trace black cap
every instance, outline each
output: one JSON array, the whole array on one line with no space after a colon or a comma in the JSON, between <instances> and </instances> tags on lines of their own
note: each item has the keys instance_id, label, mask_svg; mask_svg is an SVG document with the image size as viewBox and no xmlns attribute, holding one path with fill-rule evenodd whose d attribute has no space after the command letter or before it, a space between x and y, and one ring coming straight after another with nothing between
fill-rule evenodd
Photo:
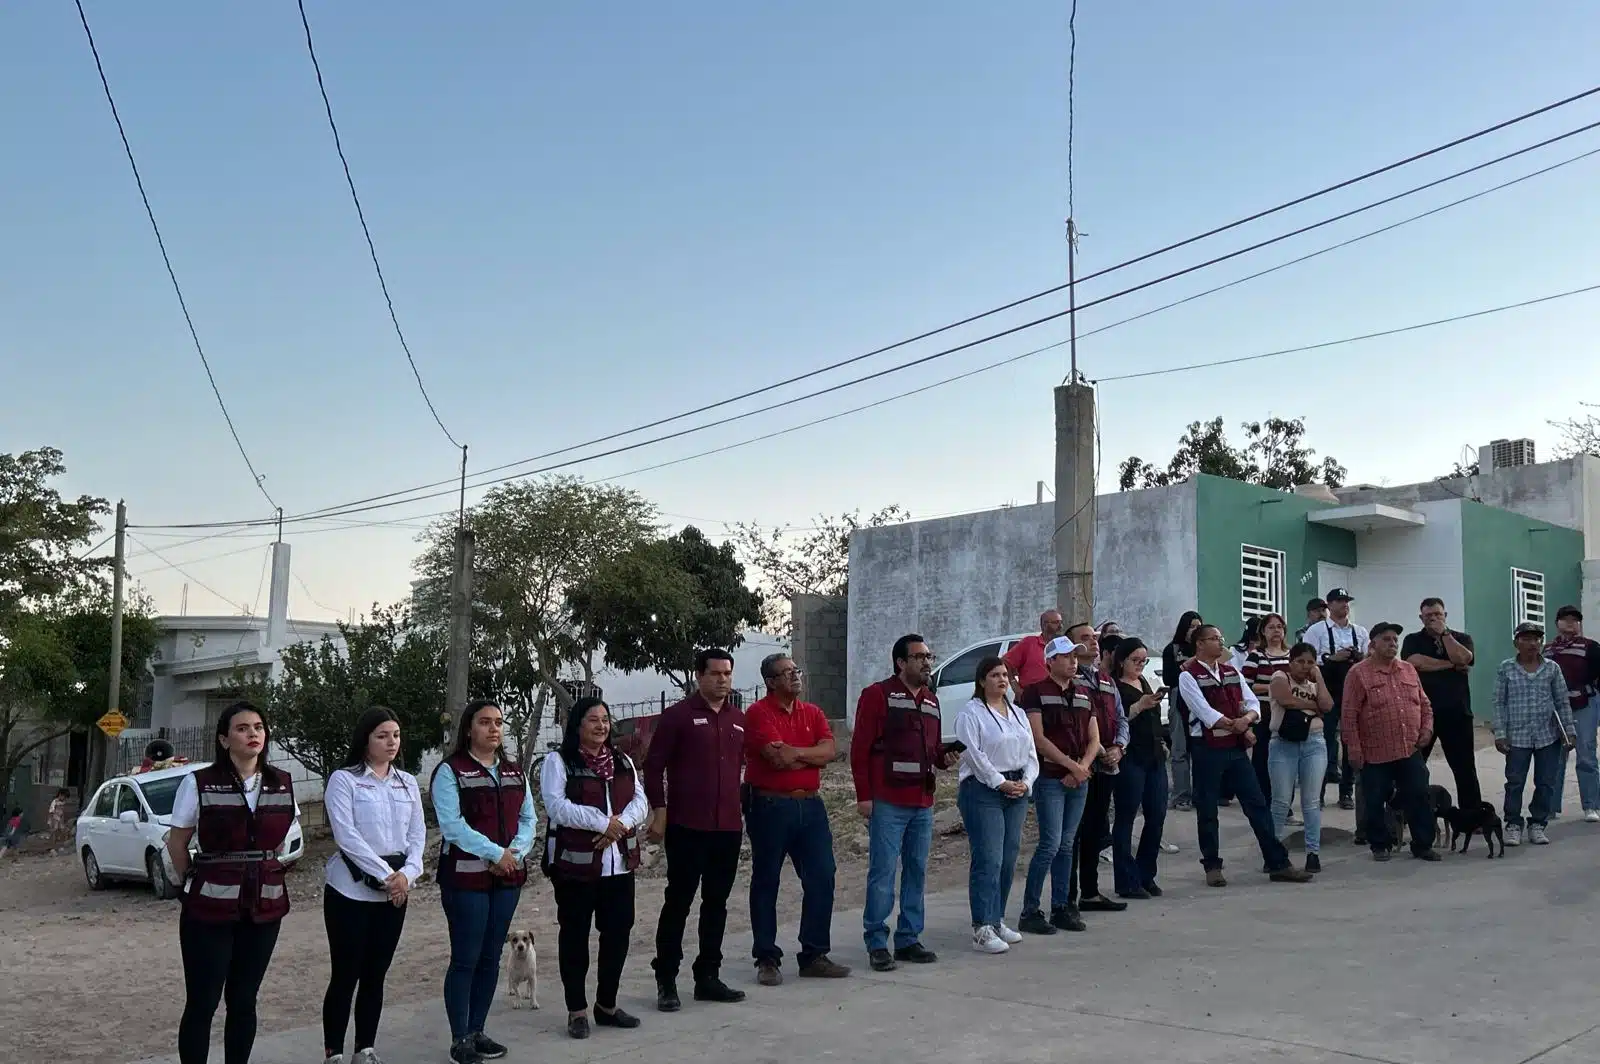
<instances>
[{"instance_id":1,"label":"black cap","mask_svg":"<svg viewBox=\"0 0 1600 1064\"><path fill-rule=\"evenodd\" d=\"M1533 622L1524 622L1517 625L1514 632L1514 638L1526 635L1534 635L1542 638L1544 634L1543 626Z\"/></svg>"},{"instance_id":2,"label":"black cap","mask_svg":"<svg viewBox=\"0 0 1600 1064\"><path fill-rule=\"evenodd\" d=\"M1342 587L1337 587L1327 592L1325 597L1329 601L1354 601L1354 596L1346 589Z\"/></svg>"},{"instance_id":3,"label":"black cap","mask_svg":"<svg viewBox=\"0 0 1600 1064\"><path fill-rule=\"evenodd\" d=\"M1581 611L1576 605L1562 605L1557 611L1555 617L1558 622L1569 617L1580 621L1584 619Z\"/></svg>"},{"instance_id":4,"label":"black cap","mask_svg":"<svg viewBox=\"0 0 1600 1064\"><path fill-rule=\"evenodd\" d=\"M1369 638L1376 638L1386 633L1391 632L1397 635L1403 634L1403 627L1397 623L1384 621L1386 622L1380 622L1371 628L1369 634Z\"/></svg>"},{"instance_id":5,"label":"black cap","mask_svg":"<svg viewBox=\"0 0 1600 1064\"><path fill-rule=\"evenodd\" d=\"M1305 608L1306 612L1327 608L1327 602L1323 599L1318 597L1314 597L1307 602Z\"/></svg>"}]
</instances>

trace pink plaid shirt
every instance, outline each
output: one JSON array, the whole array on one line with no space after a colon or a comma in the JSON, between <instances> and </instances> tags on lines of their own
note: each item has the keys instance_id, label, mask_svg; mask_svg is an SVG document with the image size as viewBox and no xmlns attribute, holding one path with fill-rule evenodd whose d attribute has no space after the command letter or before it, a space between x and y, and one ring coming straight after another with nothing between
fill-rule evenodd
<instances>
[{"instance_id":1,"label":"pink plaid shirt","mask_svg":"<svg viewBox=\"0 0 1600 1064\"><path fill-rule=\"evenodd\" d=\"M1352 667L1345 680L1342 700L1341 733L1352 758L1376 764L1400 760L1414 753L1421 735L1433 730L1432 707L1414 667L1398 657L1386 665L1373 656Z\"/></svg>"}]
</instances>

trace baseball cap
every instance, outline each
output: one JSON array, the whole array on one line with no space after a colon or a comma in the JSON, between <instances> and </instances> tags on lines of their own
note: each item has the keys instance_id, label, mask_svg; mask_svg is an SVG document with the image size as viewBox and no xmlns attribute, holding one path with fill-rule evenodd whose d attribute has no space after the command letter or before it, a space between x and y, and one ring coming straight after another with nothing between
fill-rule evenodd
<instances>
[{"instance_id":1,"label":"baseball cap","mask_svg":"<svg viewBox=\"0 0 1600 1064\"><path fill-rule=\"evenodd\" d=\"M1386 633L1393 633L1398 636L1403 634L1403 627L1397 623L1384 621L1377 624L1372 627L1369 634L1371 638L1376 638Z\"/></svg>"},{"instance_id":2,"label":"baseball cap","mask_svg":"<svg viewBox=\"0 0 1600 1064\"><path fill-rule=\"evenodd\" d=\"M1045 649L1045 655L1046 660L1063 655L1076 654L1081 647L1065 636L1052 639Z\"/></svg>"},{"instance_id":3,"label":"baseball cap","mask_svg":"<svg viewBox=\"0 0 1600 1064\"><path fill-rule=\"evenodd\" d=\"M1329 601L1354 601L1354 596L1346 589L1342 587L1336 587L1328 592L1325 597Z\"/></svg>"},{"instance_id":4,"label":"baseball cap","mask_svg":"<svg viewBox=\"0 0 1600 1064\"><path fill-rule=\"evenodd\" d=\"M1306 611L1316 610L1326 608L1327 604L1325 600L1318 597L1314 597L1308 601L1305 607Z\"/></svg>"},{"instance_id":5,"label":"baseball cap","mask_svg":"<svg viewBox=\"0 0 1600 1064\"><path fill-rule=\"evenodd\" d=\"M1514 632L1514 637L1520 637L1524 635L1536 635L1542 637L1545 631L1542 626L1533 622L1524 622L1517 625Z\"/></svg>"}]
</instances>

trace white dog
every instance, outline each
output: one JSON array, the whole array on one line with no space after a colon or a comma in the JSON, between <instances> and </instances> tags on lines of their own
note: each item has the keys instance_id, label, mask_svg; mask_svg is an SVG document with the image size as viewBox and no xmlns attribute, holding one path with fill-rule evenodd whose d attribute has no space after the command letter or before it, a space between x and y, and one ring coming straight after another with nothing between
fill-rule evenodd
<instances>
[{"instance_id":1,"label":"white dog","mask_svg":"<svg viewBox=\"0 0 1600 1064\"><path fill-rule=\"evenodd\" d=\"M506 962L508 989L514 1008L521 1008L524 996L534 1009L541 1009L538 997L537 955L534 931L525 929L511 932L507 938L507 958Z\"/></svg>"}]
</instances>

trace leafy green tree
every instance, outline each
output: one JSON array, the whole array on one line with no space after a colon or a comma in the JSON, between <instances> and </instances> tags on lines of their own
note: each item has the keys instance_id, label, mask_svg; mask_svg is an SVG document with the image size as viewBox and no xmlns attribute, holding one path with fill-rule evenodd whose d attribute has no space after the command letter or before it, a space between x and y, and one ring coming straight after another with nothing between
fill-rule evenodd
<instances>
[{"instance_id":1,"label":"leafy green tree","mask_svg":"<svg viewBox=\"0 0 1600 1064\"><path fill-rule=\"evenodd\" d=\"M99 519L110 512L106 500L86 495L73 500L64 499L51 482L67 472L61 451L46 447L17 454L0 454L0 634L4 634L10 618L31 605L54 604L69 594L89 592L102 585L109 572L107 561L84 558Z\"/></svg>"},{"instance_id":2,"label":"leafy green tree","mask_svg":"<svg viewBox=\"0 0 1600 1064\"><path fill-rule=\"evenodd\" d=\"M498 485L466 513L475 534L473 636L469 689L476 695L497 700L522 758L530 759L549 697L562 709L572 704L571 674L579 672L592 681L597 639L574 621L567 603L568 591L588 581L601 566L657 536L655 507L631 490L557 476ZM454 522L446 519L423 534L424 551L414 564L420 579L413 601L420 621L443 632L449 625L448 593L454 562Z\"/></svg>"},{"instance_id":3,"label":"leafy green tree","mask_svg":"<svg viewBox=\"0 0 1600 1064\"><path fill-rule=\"evenodd\" d=\"M374 606L372 615L356 625L339 623L343 645L326 635L318 642L295 644L282 649L280 673L275 679L241 674L232 686L233 693L255 702L265 710L274 740L287 752L325 779L343 764L357 719L369 708L382 705L393 711L399 722L402 739L401 762L406 769L415 772L425 751L439 747L449 718L445 706L445 646L438 634L415 626L404 610Z\"/></svg>"},{"instance_id":4,"label":"leafy green tree","mask_svg":"<svg viewBox=\"0 0 1600 1064\"><path fill-rule=\"evenodd\" d=\"M791 631L790 600L798 594L839 595L847 594L850 534L861 528L874 528L909 520L910 514L905 508L895 503L862 519L858 510L835 516L821 515L811 529L769 528L753 523L738 523L731 528L731 540L738 555L756 572L763 595L763 628L785 634Z\"/></svg>"},{"instance_id":5,"label":"leafy green tree","mask_svg":"<svg viewBox=\"0 0 1600 1064\"><path fill-rule=\"evenodd\" d=\"M1331 456L1315 462L1315 451L1304 446L1305 425L1302 418L1286 419L1274 417L1242 424L1248 442L1241 448L1232 447L1227 438L1222 417L1190 423L1165 469L1159 469L1147 460L1132 455L1119 465L1119 491L1165 486L1181 482L1197 474L1207 474L1287 490L1298 484L1320 482L1330 487L1340 487L1348 471Z\"/></svg>"},{"instance_id":6,"label":"leafy green tree","mask_svg":"<svg viewBox=\"0 0 1600 1064\"><path fill-rule=\"evenodd\" d=\"M656 670L670 677L682 689L691 679L693 658L698 650L713 646L730 647L740 644L744 627L761 623L762 595L744 586L745 570L731 544L714 545L692 526L669 538L646 542L599 567L593 577L569 591L569 602L575 621L603 645L607 663L626 672Z\"/></svg>"}]
</instances>

